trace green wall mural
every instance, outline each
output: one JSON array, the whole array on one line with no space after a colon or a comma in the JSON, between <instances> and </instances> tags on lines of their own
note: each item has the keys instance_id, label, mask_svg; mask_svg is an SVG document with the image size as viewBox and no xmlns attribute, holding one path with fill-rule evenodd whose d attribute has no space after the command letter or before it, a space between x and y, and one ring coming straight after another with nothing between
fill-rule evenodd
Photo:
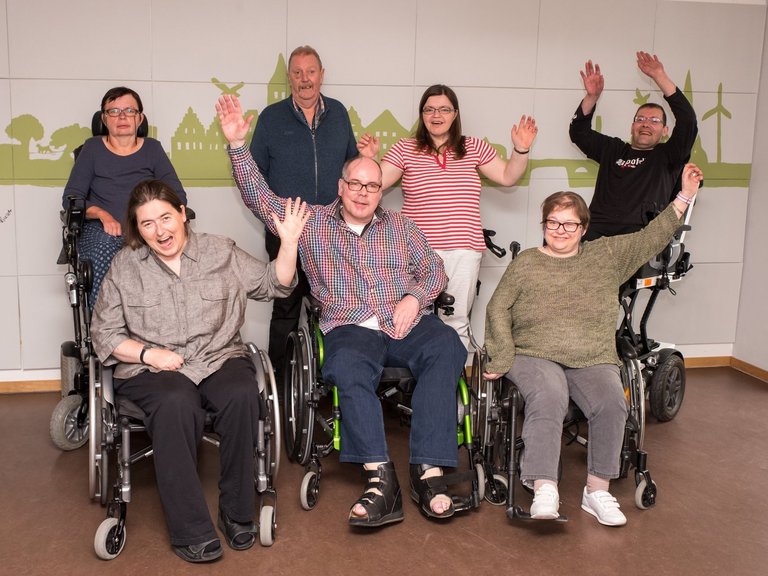
<instances>
[{"instance_id":1,"label":"green wall mural","mask_svg":"<svg viewBox=\"0 0 768 576\"><path fill-rule=\"evenodd\" d=\"M46 139L46 130L39 120L31 114L23 114L12 119L4 131L15 144L0 144L0 184L21 184L50 187L64 186L74 163L73 150L91 135L90 128L75 124L55 129ZM190 106L173 134L168 154L181 180L189 187L221 186L230 184L230 166L225 151L226 142L220 132L217 119L213 112L203 121ZM717 89L717 106L703 113L699 123L716 122L716 152L714 161L710 161L699 136L693 146L692 159L707 173L707 186L747 187L751 176L751 163L728 163L722 161L722 144L725 122L733 117L723 104L723 86L721 82ZM527 172L518 185L527 185L532 172L538 168L559 167L565 169L570 188L593 187L599 166L589 159L532 158L529 162ZM366 132L380 137L382 154L400 138L410 135L415 127L404 127L389 110L384 110L366 127L353 106L348 111L356 138ZM280 54L272 77L267 85L267 103L271 104L285 98L289 94L284 55ZM210 81L221 93L238 95L245 83L228 86L214 77ZM684 92L695 108L690 70L686 77ZM633 101L637 106L647 102L650 96L636 89ZM508 157L507 147L486 139L503 159ZM254 117L253 128L258 120L258 110L248 110ZM602 119L596 115L595 128L601 131ZM150 125L150 135L157 138L157 128Z\"/></svg>"}]
</instances>

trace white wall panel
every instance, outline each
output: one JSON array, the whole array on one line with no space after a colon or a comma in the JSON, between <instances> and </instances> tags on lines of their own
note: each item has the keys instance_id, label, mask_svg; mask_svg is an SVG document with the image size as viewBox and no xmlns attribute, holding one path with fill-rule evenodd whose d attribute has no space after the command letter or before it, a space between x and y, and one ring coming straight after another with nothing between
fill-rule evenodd
<instances>
[{"instance_id":1,"label":"white wall panel","mask_svg":"<svg viewBox=\"0 0 768 576\"><path fill-rule=\"evenodd\" d=\"M21 369L21 350L19 300L19 293L17 279L11 276L1 276L0 281L0 313L3 319L3 328L0 332L0 369L5 370Z\"/></svg>"},{"instance_id":2,"label":"white wall panel","mask_svg":"<svg viewBox=\"0 0 768 576\"><path fill-rule=\"evenodd\" d=\"M60 366L60 347L62 342L73 339L74 335L71 312L69 313L67 293L64 286L63 275L41 275L39 276L20 276L18 281L19 291L18 297L22 346L21 350L22 366L25 370L51 369Z\"/></svg>"},{"instance_id":3,"label":"white wall panel","mask_svg":"<svg viewBox=\"0 0 768 576\"><path fill-rule=\"evenodd\" d=\"M725 89L731 92L757 93L766 6L735 5L704 3L659 2L657 16L655 20L654 41L655 52L660 55L675 55L666 71L675 79L691 67L695 68L694 89L701 90L710 85L716 91L718 83L722 82Z\"/></svg>"},{"instance_id":4,"label":"white wall panel","mask_svg":"<svg viewBox=\"0 0 768 576\"><path fill-rule=\"evenodd\" d=\"M500 2L492 0L478 0L471 2L459 0L422 0L418 4L415 56L415 82L426 86L438 83L454 86L529 87L534 86L539 12L538 1L518 2Z\"/></svg>"},{"instance_id":5,"label":"white wall panel","mask_svg":"<svg viewBox=\"0 0 768 576\"><path fill-rule=\"evenodd\" d=\"M0 276L7 276L15 278L18 273L17 262L17 223L18 219L15 201L14 200L14 186L0 186Z\"/></svg>"},{"instance_id":6,"label":"white wall panel","mask_svg":"<svg viewBox=\"0 0 768 576\"><path fill-rule=\"evenodd\" d=\"M411 0L391 0L385 3L362 2L350 3L344 0L328 0L321 2L310 0L290 0L288 4L287 28L285 49L287 58L291 51L298 46L309 44L317 50L321 57L325 71L325 83L333 84L388 86L411 85L414 81L414 39L416 23L416 4Z\"/></svg>"},{"instance_id":7,"label":"white wall panel","mask_svg":"<svg viewBox=\"0 0 768 576\"><path fill-rule=\"evenodd\" d=\"M99 78L125 81L148 80L152 76L151 0L135 0L129 4L113 0L79 0L71 2L51 2L47 0L7 0L10 76L20 78L80 79Z\"/></svg>"},{"instance_id":8,"label":"white wall panel","mask_svg":"<svg viewBox=\"0 0 768 576\"><path fill-rule=\"evenodd\" d=\"M160 0L152 3L152 72L154 81L209 82L214 77L223 82L233 84L241 82L253 83L267 81L260 77L264 70L273 71L276 55L285 50L286 1L252 2L240 0L217 0L214 4L207 0Z\"/></svg>"}]
</instances>

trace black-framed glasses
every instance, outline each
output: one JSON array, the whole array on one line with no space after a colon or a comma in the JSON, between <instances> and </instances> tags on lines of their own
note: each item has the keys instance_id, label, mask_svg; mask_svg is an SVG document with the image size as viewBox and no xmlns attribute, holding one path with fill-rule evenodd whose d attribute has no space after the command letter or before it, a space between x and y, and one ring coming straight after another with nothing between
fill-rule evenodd
<instances>
[{"instance_id":1,"label":"black-framed glasses","mask_svg":"<svg viewBox=\"0 0 768 576\"><path fill-rule=\"evenodd\" d=\"M138 109L130 107L120 109L122 108L111 108L104 110L105 114L111 117L119 117L122 113L127 117L134 117L141 112Z\"/></svg>"},{"instance_id":2,"label":"black-framed glasses","mask_svg":"<svg viewBox=\"0 0 768 576\"><path fill-rule=\"evenodd\" d=\"M576 232L582 224L579 222L574 222L570 221L566 222L560 222L551 219L547 219L544 223L547 230L553 231L557 231L561 226L566 232L571 233Z\"/></svg>"},{"instance_id":3,"label":"black-framed glasses","mask_svg":"<svg viewBox=\"0 0 768 576\"><path fill-rule=\"evenodd\" d=\"M659 117L648 117L639 115L634 117L634 123L650 123L656 125L663 124L663 119Z\"/></svg>"},{"instance_id":4,"label":"black-framed glasses","mask_svg":"<svg viewBox=\"0 0 768 576\"><path fill-rule=\"evenodd\" d=\"M446 106L434 108L436 107L426 106L422 109L422 114L429 116L433 115L436 113L440 115L447 115L452 113L458 109L451 108Z\"/></svg>"},{"instance_id":5,"label":"black-framed glasses","mask_svg":"<svg viewBox=\"0 0 768 576\"><path fill-rule=\"evenodd\" d=\"M365 183L365 184L355 180L343 180L351 191L359 191L364 188L369 193L376 193L380 191L382 187L380 183L373 182Z\"/></svg>"}]
</instances>

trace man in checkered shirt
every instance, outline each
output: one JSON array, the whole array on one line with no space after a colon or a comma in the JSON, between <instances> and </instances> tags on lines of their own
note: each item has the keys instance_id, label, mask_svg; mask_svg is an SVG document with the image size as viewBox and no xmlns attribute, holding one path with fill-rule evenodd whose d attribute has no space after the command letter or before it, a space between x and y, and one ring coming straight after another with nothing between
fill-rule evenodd
<instances>
[{"instance_id":1,"label":"man in checkered shirt","mask_svg":"<svg viewBox=\"0 0 768 576\"><path fill-rule=\"evenodd\" d=\"M339 180L339 199L327 206L310 206L312 214L299 241L299 254L314 297L322 304L320 327L324 337L325 358L322 371L325 380L337 385L341 413L341 461L363 463L369 481L364 494L350 510L349 524L370 527L400 521L403 517L401 491L387 450L381 404L375 392L384 366L409 367L417 383L412 398L413 412L410 437L411 493L425 515L438 518L450 517L455 510L444 483L425 478L442 475L442 467L457 467L458 459L456 436L456 386L467 356L456 332L442 323L433 313L433 301L448 283L443 264L414 223L397 212L380 207L381 194L381 169L375 160L359 157L346 162ZM244 143L252 117L244 118L237 98L223 95L216 106L223 132L228 141L234 177L246 206L272 230L275 217L282 219L287 201L270 191Z\"/></svg>"}]
</instances>

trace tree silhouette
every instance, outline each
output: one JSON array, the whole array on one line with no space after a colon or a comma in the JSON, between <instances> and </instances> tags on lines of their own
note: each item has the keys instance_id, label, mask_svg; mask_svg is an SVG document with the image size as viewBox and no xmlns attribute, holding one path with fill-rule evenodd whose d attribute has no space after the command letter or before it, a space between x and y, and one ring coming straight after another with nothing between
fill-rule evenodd
<instances>
[{"instance_id":1,"label":"tree silhouette","mask_svg":"<svg viewBox=\"0 0 768 576\"><path fill-rule=\"evenodd\" d=\"M722 104L722 92L723 86L721 82L718 87L717 98L717 105L702 116L702 121L706 120L713 115L717 115L717 154L716 159L717 163L721 163L722 159L721 148L721 143L722 129L721 124L723 115L730 120L732 118L731 114Z\"/></svg>"},{"instance_id":2,"label":"tree silhouette","mask_svg":"<svg viewBox=\"0 0 768 576\"><path fill-rule=\"evenodd\" d=\"M28 158L29 155L29 145L32 140L38 141L41 140L44 134L44 128L37 118L29 114L25 114L13 118L6 129L6 133L11 139L19 141Z\"/></svg>"},{"instance_id":3,"label":"tree silhouette","mask_svg":"<svg viewBox=\"0 0 768 576\"><path fill-rule=\"evenodd\" d=\"M72 124L58 129L53 132L50 139L50 148L63 149L60 159L68 159L70 153L92 135L89 128L83 127L78 124Z\"/></svg>"}]
</instances>

